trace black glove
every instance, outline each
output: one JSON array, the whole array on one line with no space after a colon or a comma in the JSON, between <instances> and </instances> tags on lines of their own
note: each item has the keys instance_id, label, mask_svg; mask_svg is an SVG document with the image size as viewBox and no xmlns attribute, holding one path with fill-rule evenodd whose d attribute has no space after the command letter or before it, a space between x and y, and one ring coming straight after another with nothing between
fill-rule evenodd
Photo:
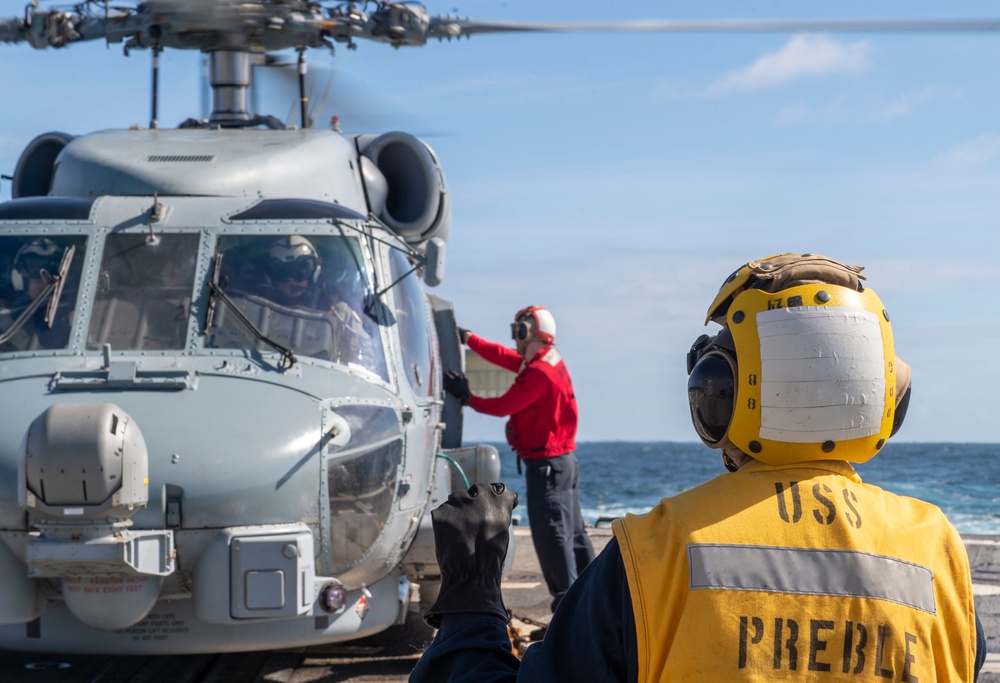
<instances>
[{"instance_id":1,"label":"black glove","mask_svg":"<svg viewBox=\"0 0 1000 683\"><path fill-rule=\"evenodd\" d=\"M468 330L464 328L458 327L458 331L461 343L464 344L468 344L468 340L472 333Z\"/></svg>"},{"instance_id":2,"label":"black glove","mask_svg":"<svg viewBox=\"0 0 1000 683\"><path fill-rule=\"evenodd\" d=\"M500 586L502 569L507 554L512 513L518 502L517 494L500 483L486 484L479 483L466 490L453 491L446 502L431 512L438 565L441 570L442 582L438 598L425 614L424 619L431 627L438 628L442 615L456 613L482 613L495 615L507 621L508 615L504 605Z\"/></svg>"},{"instance_id":3,"label":"black glove","mask_svg":"<svg viewBox=\"0 0 1000 683\"><path fill-rule=\"evenodd\" d=\"M444 387L447 392L455 396L460 401L463 406L467 405L472 395L468 385L468 380L464 374L453 371L447 371L444 376Z\"/></svg>"}]
</instances>

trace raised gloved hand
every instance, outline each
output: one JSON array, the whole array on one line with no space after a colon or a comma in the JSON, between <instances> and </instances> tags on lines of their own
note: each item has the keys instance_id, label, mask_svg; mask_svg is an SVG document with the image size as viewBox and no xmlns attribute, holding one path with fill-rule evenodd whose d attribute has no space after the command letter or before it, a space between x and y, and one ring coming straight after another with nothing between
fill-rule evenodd
<instances>
[{"instance_id":1,"label":"raised gloved hand","mask_svg":"<svg viewBox=\"0 0 1000 683\"><path fill-rule=\"evenodd\" d=\"M459 336L462 344L468 344L468 340L472 333L468 330L464 328L458 327Z\"/></svg>"},{"instance_id":2,"label":"raised gloved hand","mask_svg":"<svg viewBox=\"0 0 1000 683\"><path fill-rule=\"evenodd\" d=\"M434 533L437 559L442 575L442 582L438 598L425 614L424 619L431 627L438 628L442 615L456 613L482 613L495 615L506 621L508 617L500 589L502 567L507 553L512 512L518 502L517 494L500 483L486 484L478 483L465 490L454 491L445 502L431 513Z\"/></svg>"},{"instance_id":3,"label":"raised gloved hand","mask_svg":"<svg viewBox=\"0 0 1000 683\"><path fill-rule=\"evenodd\" d=\"M464 374L454 371L447 371L444 376L444 387L447 392L455 396L460 401L463 406L467 405L472 395L468 384L468 380Z\"/></svg>"}]
</instances>

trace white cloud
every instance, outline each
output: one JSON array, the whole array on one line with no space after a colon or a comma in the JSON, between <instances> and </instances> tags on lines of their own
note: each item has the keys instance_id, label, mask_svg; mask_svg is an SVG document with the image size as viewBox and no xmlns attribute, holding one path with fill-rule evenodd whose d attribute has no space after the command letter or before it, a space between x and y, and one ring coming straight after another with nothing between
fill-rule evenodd
<instances>
[{"instance_id":1,"label":"white cloud","mask_svg":"<svg viewBox=\"0 0 1000 683\"><path fill-rule=\"evenodd\" d=\"M980 135L975 139L961 144L949 150L943 155L942 160L945 165L951 167L976 167L984 165L995 159L1000 153L1000 134L993 132L988 132Z\"/></svg>"},{"instance_id":2,"label":"white cloud","mask_svg":"<svg viewBox=\"0 0 1000 683\"><path fill-rule=\"evenodd\" d=\"M777 112L776 121L783 125L809 123L831 123L847 121L857 123L889 123L913 114L919 108L937 98L951 94L956 91L934 86L930 86L921 90L902 93L892 99L882 98L862 102L848 101L842 94L825 103L797 101L783 107Z\"/></svg>"},{"instance_id":3,"label":"white cloud","mask_svg":"<svg viewBox=\"0 0 1000 683\"><path fill-rule=\"evenodd\" d=\"M784 107L777 113L777 123L784 125L806 123L829 123L842 121L853 115L853 110L845 101L844 96L839 96L833 100L822 104L814 105L798 102Z\"/></svg>"},{"instance_id":4,"label":"white cloud","mask_svg":"<svg viewBox=\"0 0 1000 683\"><path fill-rule=\"evenodd\" d=\"M880 121L888 121L901 118L909 114L913 109L930 101L936 94L935 90L931 88L927 88L919 92L905 94L890 102L886 103L879 107L875 114L875 118Z\"/></svg>"},{"instance_id":5,"label":"white cloud","mask_svg":"<svg viewBox=\"0 0 1000 683\"><path fill-rule=\"evenodd\" d=\"M798 80L820 77L833 74L850 74L862 72L870 68L868 42L842 43L823 35L800 35L793 36L780 50L763 55L750 65L728 73L709 87L709 94L723 95L735 92L747 92L776 87Z\"/></svg>"}]
</instances>

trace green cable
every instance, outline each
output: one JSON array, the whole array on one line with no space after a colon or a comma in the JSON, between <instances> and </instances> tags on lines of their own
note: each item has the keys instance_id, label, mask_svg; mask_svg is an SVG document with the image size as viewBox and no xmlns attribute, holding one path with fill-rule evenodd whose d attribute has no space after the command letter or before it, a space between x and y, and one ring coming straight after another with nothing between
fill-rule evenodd
<instances>
[{"instance_id":1,"label":"green cable","mask_svg":"<svg viewBox=\"0 0 1000 683\"><path fill-rule=\"evenodd\" d=\"M471 485L461 465L452 457L442 453L437 453L436 457L442 458L448 460L458 471L461 476L466 488L469 488Z\"/></svg>"}]
</instances>

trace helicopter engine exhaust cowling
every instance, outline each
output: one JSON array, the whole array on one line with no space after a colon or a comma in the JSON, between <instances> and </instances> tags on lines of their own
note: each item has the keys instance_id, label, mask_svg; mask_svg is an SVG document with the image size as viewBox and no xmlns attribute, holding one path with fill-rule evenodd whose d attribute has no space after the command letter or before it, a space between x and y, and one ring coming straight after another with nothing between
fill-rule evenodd
<instances>
[{"instance_id":1,"label":"helicopter engine exhaust cowling","mask_svg":"<svg viewBox=\"0 0 1000 683\"><path fill-rule=\"evenodd\" d=\"M378 170L377 175L362 161L363 175L371 211L388 227L410 244L419 245L435 236L446 241L450 230L450 205L443 171L434 153L424 142L409 134L401 132L391 132L376 137L364 136L358 138L358 146L363 158L371 161Z\"/></svg>"},{"instance_id":2,"label":"helicopter engine exhaust cowling","mask_svg":"<svg viewBox=\"0 0 1000 683\"><path fill-rule=\"evenodd\" d=\"M66 133L58 132L49 132L38 136L31 141L22 153L15 168L11 191L13 199L48 195L51 188L55 169L55 162L59 154L75 137Z\"/></svg>"}]
</instances>

